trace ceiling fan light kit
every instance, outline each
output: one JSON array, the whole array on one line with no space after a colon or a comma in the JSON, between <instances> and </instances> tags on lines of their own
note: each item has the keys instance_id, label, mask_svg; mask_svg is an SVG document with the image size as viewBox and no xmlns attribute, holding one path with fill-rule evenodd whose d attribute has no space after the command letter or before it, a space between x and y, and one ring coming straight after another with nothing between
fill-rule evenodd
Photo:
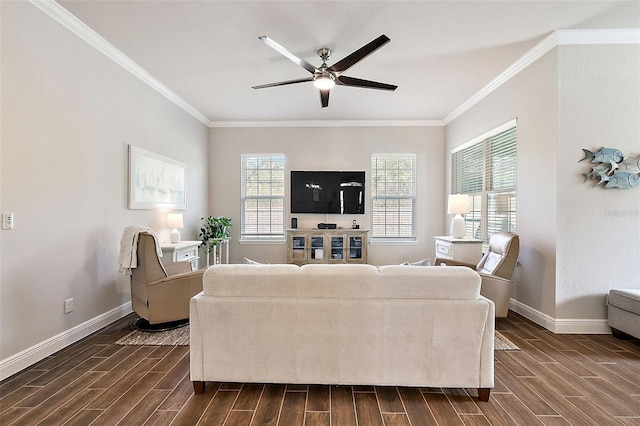
<instances>
[{"instance_id":1,"label":"ceiling fan light kit","mask_svg":"<svg viewBox=\"0 0 640 426\"><path fill-rule=\"evenodd\" d=\"M329 73L325 73L327 74L318 75L314 77L314 81L313 83L315 87L321 90L329 90L335 86L335 78Z\"/></svg>"},{"instance_id":2,"label":"ceiling fan light kit","mask_svg":"<svg viewBox=\"0 0 640 426\"><path fill-rule=\"evenodd\" d=\"M253 86L252 88L258 89L307 82L311 81L320 91L321 104L323 108L328 106L330 89L336 85L392 91L396 89L396 85L389 84L355 78L342 75L345 71L390 41L386 35L382 35L331 66L326 63L331 54L331 50L327 48L321 48L317 52L322 61L321 67L316 67L294 55L281 45L265 36L260 36L259 39L282 55L311 73L312 77Z\"/></svg>"}]
</instances>

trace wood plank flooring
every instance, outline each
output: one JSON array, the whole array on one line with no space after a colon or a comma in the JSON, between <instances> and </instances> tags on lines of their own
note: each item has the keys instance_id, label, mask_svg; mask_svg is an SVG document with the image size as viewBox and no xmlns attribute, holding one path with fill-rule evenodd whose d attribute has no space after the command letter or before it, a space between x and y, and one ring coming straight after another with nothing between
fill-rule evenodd
<instances>
[{"instance_id":1,"label":"wood plank flooring","mask_svg":"<svg viewBox=\"0 0 640 426\"><path fill-rule=\"evenodd\" d=\"M475 389L461 389L263 384L207 383L204 395L194 395L189 377L189 348L185 346L115 346L114 341L130 332L128 324L132 317L125 318L0 383L0 424L5 425L257 425L333 425L387 426L414 425L640 425L640 340L619 340L609 335L556 335L511 312L508 318L497 320L496 328L520 347L521 351L496 351L496 383L489 402L478 402Z\"/></svg>"}]
</instances>

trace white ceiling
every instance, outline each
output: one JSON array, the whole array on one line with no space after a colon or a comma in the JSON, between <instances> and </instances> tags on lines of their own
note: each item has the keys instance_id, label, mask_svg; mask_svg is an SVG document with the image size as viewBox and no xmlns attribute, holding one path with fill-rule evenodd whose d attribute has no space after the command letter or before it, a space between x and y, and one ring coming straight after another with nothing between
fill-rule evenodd
<instances>
[{"instance_id":1,"label":"white ceiling","mask_svg":"<svg viewBox=\"0 0 640 426\"><path fill-rule=\"evenodd\" d=\"M617 1L327 1L75 1L60 0L61 5L142 67L211 121L376 120L441 120L475 94L553 30L588 27L591 20L622 5ZM258 36L267 35L313 65L321 65L315 51L324 46L333 50L330 65L382 34L386 34L392 41L347 71L345 75L399 85L395 92L343 87L332 88L329 108L321 108L318 91L309 83L254 90L253 85L307 77L308 73L258 40Z\"/></svg>"}]
</instances>

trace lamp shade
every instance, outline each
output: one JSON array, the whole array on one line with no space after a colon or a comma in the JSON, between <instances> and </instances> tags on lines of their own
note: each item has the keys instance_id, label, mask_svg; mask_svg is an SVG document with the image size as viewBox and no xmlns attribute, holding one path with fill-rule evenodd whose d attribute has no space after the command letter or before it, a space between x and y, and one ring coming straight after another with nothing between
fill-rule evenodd
<instances>
[{"instance_id":1,"label":"lamp shade","mask_svg":"<svg viewBox=\"0 0 640 426\"><path fill-rule=\"evenodd\" d=\"M465 214L470 213L470 198L468 194L450 194L448 201L448 214Z\"/></svg>"},{"instance_id":2,"label":"lamp shade","mask_svg":"<svg viewBox=\"0 0 640 426\"><path fill-rule=\"evenodd\" d=\"M169 213L167 217L167 227L172 228L183 228L183 214L179 213Z\"/></svg>"}]
</instances>

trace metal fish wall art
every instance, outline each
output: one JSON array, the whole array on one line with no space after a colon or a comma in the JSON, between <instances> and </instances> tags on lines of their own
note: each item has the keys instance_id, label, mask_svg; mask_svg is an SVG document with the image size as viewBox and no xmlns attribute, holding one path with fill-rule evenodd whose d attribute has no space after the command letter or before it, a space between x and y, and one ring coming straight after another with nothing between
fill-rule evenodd
<instances>
[{"instance_id":1,"label":"metal fish wall art","mask_svg":"<svg viewBox=\"0 0 640 426\"><path fill-rule=\"evenodd\" d=\"M596 186L605 183L604 188L608 189L613 188L627 189L633 187L640 186L640 157L626 159L623 153L619 149L601 147L599 151L593 152L587 149L582 149L585 156L579 162L591 158L590 164L597 164L592 167L590 172L581 174L585 177L585 181L592 180L598 181L592 186Z\"/></svg>"}]
</instances>

